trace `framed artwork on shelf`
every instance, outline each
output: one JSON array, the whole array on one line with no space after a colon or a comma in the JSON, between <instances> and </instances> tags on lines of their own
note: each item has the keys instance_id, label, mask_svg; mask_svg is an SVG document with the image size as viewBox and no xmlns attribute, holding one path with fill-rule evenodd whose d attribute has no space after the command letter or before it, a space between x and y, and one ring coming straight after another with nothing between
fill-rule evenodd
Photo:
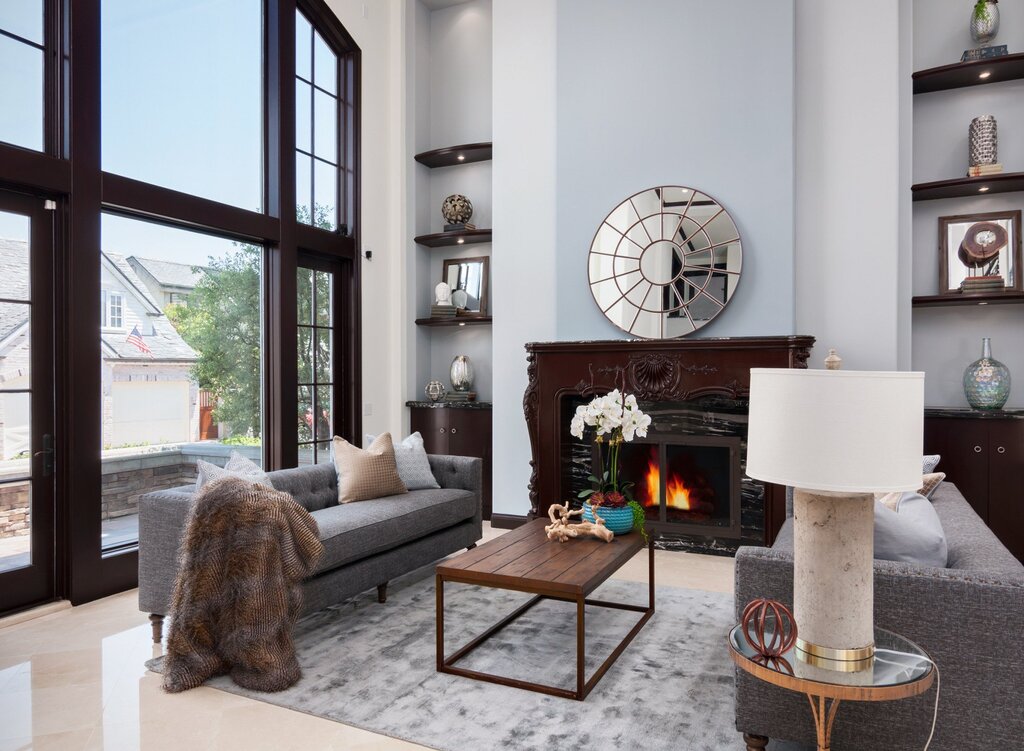
<instances>
[{"instance_id":1,"label":"framed artwork on shelf","mask_svg":"<svg viewBox=\"0 0 1024 751\"><path fill-rule=\"evenodd\" d=\"M487 315L489 275L489 257L484 257L445 259L443 263L442 280L451 289L451 304L457 308L460 316L470 315L481 316Z\"/></svg>"},{"instance_id":2,"label":"framed artwork on shelf","mask_svg":"<svg viewBox=\"0 0 1024 751\"><path fill-rule=\"evenodd\" d=\"M1021 210L939 217L939 295L997 294L1001 292L1022 291L1021 224Z\"/></svg>"}]
</instances>

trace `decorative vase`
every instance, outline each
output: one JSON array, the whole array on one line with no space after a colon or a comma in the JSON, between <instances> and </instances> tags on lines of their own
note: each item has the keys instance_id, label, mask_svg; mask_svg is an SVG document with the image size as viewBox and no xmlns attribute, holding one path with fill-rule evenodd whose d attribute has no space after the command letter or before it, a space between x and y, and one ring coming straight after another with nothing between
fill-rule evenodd
<instances>
[{"instance_id":1,"label":"decorative vase","mask_svg":"<svg viewBox=\"0 0 1024 751\"><path fill-rule=\"evenodd\" d=\"M972 38L980 44L985 44L994 39L999 30L1000 16L998 5L998 0L985 0L974 3L971 16L970 31Z\"/></svg>"},{"instance_id":2,"label":"decorative vase","mask_svg":"<svg viewBox=\"0 0 1024 751\"><path fill-rule=\"evenodd\" d=\"M604 522L606 527L617 535L629 533L633 528L634 518L632 509L628 506L611 508L601 505L597 513ZM586 500L583 504L583 517L585 521L596 523L593 506Z\"/></svg>"},{"instance_id":3,"label":"decorative vase","mask_svg":"<svg viewBox=\"0 0 1024 751\"><path fill-rule=\"evenodd\" d=\"M994 410L1001 409L1007 401L1011 387L1011 378L1009 370L1005 365L993 358L990 339L986 337L983 341L982 357L970 365L964 373L963 384L966 398L972 408L982 410Z\"/></svg>"},{"instance_id":4,"label":"decorative vase","mask_svg":"<svg viewBox=\"0 0 1024 751\"><path fill-rule=\"evenodd\" d=\"M472 364L468 356L464 355L457 355L452 362L450 370L450 378L452 386L455 392L467 392L471 390L473 385L474 374Z\"/></svg>"},{"instance_id":5,"label":"decorative vase","mask_svg":"<svg viewBox=\"0 0 1024 751\"><path fill-rule=\"evenodd\" d=\"M983 115L973 119L970 124L969 131L969 157L971 166L989 165L998 163L998 139L996 118L992 115Z\"/></svg>"},{"instance_id":6,"label":"decorative vase","mask_svg":"<svg viewBox=\"0 0 1024 751\"><path fill-rule=\"evenodd\" d=\"M465 224L472 218L473 212L473 207L471 202L466 196L459 194L452 194L445 198L442 204L441 212L444 219L450 224Z\"/></svg>"},{"instance_id":7,"label":"decorative vase","mask_svg":"<svg viewBox=\"0 0 1024 751\"><path fill-rule=\"evenodd\" d=\"M425 386L425 394L432 402L436 402L444 398L446 390L442 383L436 380L432 380Z\"/></svg>"}]
</instances>

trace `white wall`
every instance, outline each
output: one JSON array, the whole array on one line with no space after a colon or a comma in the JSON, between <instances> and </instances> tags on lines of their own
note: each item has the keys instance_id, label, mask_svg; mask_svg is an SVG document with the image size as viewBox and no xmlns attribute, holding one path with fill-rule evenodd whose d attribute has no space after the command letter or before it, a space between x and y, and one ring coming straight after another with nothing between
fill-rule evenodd
<instances>
[{"instance_id":1,"label":"white wall","mask_svg":"<svg viewBox=\"0 0 1024 751\"><path fill-rule=\"evenodd\" d=\"M527 342L556 340L555 302L558 294L555 266L558 201L556 178L556 79L552 72L556 66L556 7L550 0L494 0L493 51L494 194L494 253L491 266L493 287L497 288L494 305L493 511L500 514L525 514L529 507L527 491L531 450L522 409L522 397L527 385L526 358L523 345Z\"/></svg>"},{"instance_id":2,"label":"white wall","mask_svg":"<svg viewBox=\"0 0 1024 751\"><path fill-rule=\"evenodd\" d=\"M408 232L405 210L406 151L405 134L405 5L391 0L327 0L329 5L359 46L362 54L361 174L361 237L363 250L373 250L373 261L362 260L363 424L364 433L401 432L403 425L404 364L406 360L404 324L411 317L403 291L403 252Z\"/></svg>"},{"instance_id":3,"label":"white wall","mask_svg":"<svg viewBox=\"0 0 1024 751\"><path fill-rule=\"evenodd\" d=\"M1024 170L1024 82L1014 81L914 96L913 119L913 178L916 183L962 176L968 167L968 129L971 118L981 114L995 114L999 129L999 159L1007 172ZM926 372L926 405L967 407L961 383L964 369L980 356L981 337L992 337L995 357L1005 363L1013 374L1024 374L1024 330L1017 305L914 309L912 367ZM939 217L1024 208L1024 194L1018 193L913 203L913 295L936 295L938 278ZM913 0L913 66L919 70L958 61L963 50L976 47L967 30L972 4L953 0ZM1011 53L1024 50L1024 4L1004 2L1000 4L1002 20L1000 32L992 44L1007 44ZM1024 389L1018 385L1011 392L1008 407L1024 407Z\"/></svg>"},{"instance_id":4,"label":"white wall","mask_svg":"<svg viewBox=\"0 0 1024 751\"><path fill-rule=\"evenodd\" d=\"M900 309L909 302L901 298L900 258L907 248L901 246L901 203L909 200L909 186L900 184L900 99L899 4L890 0L862 0L856 3L796 0L796 264L796 329L814 335L818 341L810 366L818 367L828 348L837 347L848 369L897 369L900 363Z\"/></svg>"}]
</instances>

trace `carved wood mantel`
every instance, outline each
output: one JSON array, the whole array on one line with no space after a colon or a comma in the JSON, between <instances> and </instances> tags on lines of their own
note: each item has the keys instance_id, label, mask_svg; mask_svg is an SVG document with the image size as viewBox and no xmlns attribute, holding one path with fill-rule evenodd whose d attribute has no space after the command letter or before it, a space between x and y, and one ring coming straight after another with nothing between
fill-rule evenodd
<instances>
[{"instance_id":1,"label":"carved wood mantel","mask_svg":"<svg viewBox=\"0 0 1024 751\"><path fill-rule=\"evenodd\" d=\"M530 518L545 517L550 505L561 502L559 457L560 442L563 438L560 417L562 400L595 392L604 393L622 384L642 402L684 401L712 395L742 398L748 394L750 367L804 368L815 340L810 336L780 336L677 340L635 340L527 343L528 383L523 402L532 451L529 493L531 507Z\"/></svg>"}]
</instances>

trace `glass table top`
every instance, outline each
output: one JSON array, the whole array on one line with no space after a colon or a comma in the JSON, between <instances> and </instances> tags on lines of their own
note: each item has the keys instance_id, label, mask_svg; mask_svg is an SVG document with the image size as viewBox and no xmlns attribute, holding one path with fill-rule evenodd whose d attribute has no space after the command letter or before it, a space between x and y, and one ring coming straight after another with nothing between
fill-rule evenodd
<instances>
[{"instance_id":1,"label":"glass table top","mask_svg":"<svg viewBox=\"0 0 1024 751\"><path fill-rule=\"evenodd\" d=\"M920 647L908 639L883 629L875 628L875 656L871 666L857 672L843 672L807 663L799 658L795 645L775 659L760 656L744 637L741 626L737 625L730 631L729 640L732 650L747 661L782 676L828 685L869 689L884 689L918 682L928 676L933 666L931 661ZM768 626L765 638L770 640L772 626Z\"/></svg>"}]
</instances>

